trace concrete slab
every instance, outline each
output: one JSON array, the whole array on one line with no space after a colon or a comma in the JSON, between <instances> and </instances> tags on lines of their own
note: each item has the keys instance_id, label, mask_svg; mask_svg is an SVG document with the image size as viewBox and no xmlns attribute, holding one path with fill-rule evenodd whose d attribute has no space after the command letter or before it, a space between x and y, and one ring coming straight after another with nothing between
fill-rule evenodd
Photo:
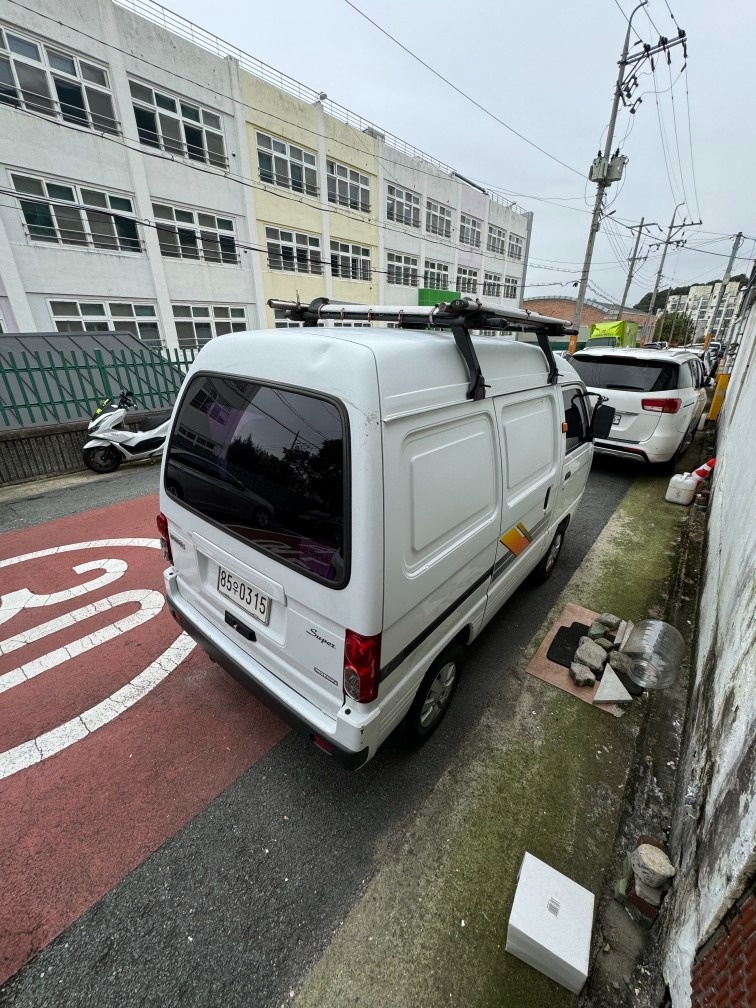
<instances>
[{"instance_id":1,"label":"concrete slab","mask_svg":"<svg viewBox=\"0 0 756 1008\"><path fill-rule=\"evenodd\" d=\"M632 696L625 688L622 684L617 675L611 667L607 667L600 683L596 691L593 702L596 703L626 703L632 700Z\"/></svg>"}]
</instances>

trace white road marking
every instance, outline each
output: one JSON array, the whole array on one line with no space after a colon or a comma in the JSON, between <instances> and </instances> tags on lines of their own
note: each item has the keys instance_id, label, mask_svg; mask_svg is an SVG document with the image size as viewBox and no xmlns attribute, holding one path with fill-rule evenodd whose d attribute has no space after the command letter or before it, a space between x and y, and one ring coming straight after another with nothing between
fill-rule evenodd
<instances>
[{"instance_id":1,"label":"white road marking","mask_svg":"<svg viewBox=\"0 0 756 1008\"><path fill-rule=\"evenodd\" d=\"M194 642L183 632L158 658L128 683L102 702L63 724L0 754L0 779L11 776L65 749L113 720L144 697L181 663L194 647ZM126 601L137 601L141 605L138 612L6 674L2 679L1 692L98 645L153 617L162 609L164 599L161 593L144 589L118 594L60 617L1 642L0 654L8 653L30 642L74 624L78 620L105 610ZM0 561L0 569L39 558L85 549L132 546L159 549L161 544L157 538L130 538L126 539L107 539L68 544L29 553ZM66 598L72 598L101 586L121 575L126 568L124 561L101 560L72 568L78 573L97 568L106 570L106 575L66 592ZM54 596L35 596L28 592L25 598L48 600L33 603L39 606L65 600ZM10 681L15 674L22 674L18 681ZM20 607L14 607L10 615L19 611Z\"/></svg>"},{"instance_id":2,"label":"white road marking","mask_svg":"<svg viewBox=\"0 0 756 1008\"><path fill-rule=\"evenodd\" d=\"M107 572L101 576L83 584L48 595L35 594L25 588L0 596L0 624L4 623L23 609L52 605L96 590L120 578L129 567L125 561L117 559L101 559L72 567L75 573L84 573L88 571L100 569Z\"/></svg>"},{"instance_id":3,"label":"white road marking","mask_svg":"<svg viewBox=\"0 0 756 1008\"><path fill-rule=\"evenodd\" d=\"M139 610L105 627L29 662L0 676L0 694L5 691L84 653L151 619L159 613L164 603L164 597L160 592L141 589L119 593L78 609L0 642L0 655L7 654L92 616L128 602L137 602L140 606Z\"/></svg>"},{"instance_id":4,"label":"white road marking","mask_svg":"<svg viewBox=\"0 0 756 1008\"><path fill-rule=\"evenodd\" d=\"M156 686L185 659L194 647L194 642L185 634L181 634L161 656L136 677L106 700L60 726L0 754L0 779L6 778L46 759L79 741L119 716L141 699Z\"/></svg>"}]
</instances>

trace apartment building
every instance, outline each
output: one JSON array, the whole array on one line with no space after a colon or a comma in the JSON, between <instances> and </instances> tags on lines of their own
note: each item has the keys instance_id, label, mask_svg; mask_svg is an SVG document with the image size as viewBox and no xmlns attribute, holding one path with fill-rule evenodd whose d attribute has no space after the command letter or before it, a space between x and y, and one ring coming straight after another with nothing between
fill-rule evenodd
<instances>
[{"instance_id":1,"label":"apartment building","mask_svg":"<svg viewBox=\"0 0 756 1008\"><path fill-rule=\"evenodd\" d=\"M195 348L218 334L257 326L290 324L267 308L267 298L324 297L345 302L418 304L465 292L513 306L521 302L533 215L459 176L454 170L150 1L140 0L138 14L111 0L92 0L84 7L69 0L40 0L33 10L14 5L0 21L0 189L0 329L7 331L130 331L151 346Z\"/></svg>"},{"instance_id":2,"label":"apartment building","mask_svg":"<svg viewBox=\"0 0 756 1008\"><path fill-rule=\"evenodd\" d=\"M701 340L710 327L714 337L720 339L726 338L732 321L737 314L742 297L742 285L740 281L730 281L725 286L723 298L715 317L713 313L722 286L721 282L710 284L691 286L688 294L669 295L665 309L666 313L681 312L688 314L695 324L694 335L697 340Z\"/></svg>"}]
</instances>

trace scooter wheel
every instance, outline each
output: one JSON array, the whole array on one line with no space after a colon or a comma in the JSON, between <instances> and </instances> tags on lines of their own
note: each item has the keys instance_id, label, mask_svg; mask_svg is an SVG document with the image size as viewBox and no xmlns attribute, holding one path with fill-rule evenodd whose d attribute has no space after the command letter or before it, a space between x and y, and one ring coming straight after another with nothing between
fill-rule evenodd
<instances>
[{"instance_id":1,"label":"scooter wheel","mask_svg":"<svg viewBox=\"0 0 756 1008\"><path fill-rule=\"evenodd\" d=\"M122 457L118 451L111 446L103 446L83 450L83 459L84 463L91 471L102 474L114 472L121 465Z\"/></svg>"}]
</instances>

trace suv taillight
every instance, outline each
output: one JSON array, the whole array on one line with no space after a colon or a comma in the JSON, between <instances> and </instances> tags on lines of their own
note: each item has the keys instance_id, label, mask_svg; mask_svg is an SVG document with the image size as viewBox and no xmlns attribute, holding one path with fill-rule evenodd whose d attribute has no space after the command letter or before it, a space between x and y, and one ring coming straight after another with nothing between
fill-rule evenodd
<instances>
[{"instance_id":1,"label":"suv taillight","mask_svg":"<svg viewBox=\"0 0 756 1008\"><path fill-rule=\"evenodd\" d=\"M677 413L682 407L682 400L678 398L642 398L642 409L648 411L673 414Z\"/></svg>"},{"instance_id":2,"label":"suv taillight","mask_svg":"<svg viewBox=\"0 0 756 1008\"><path fill-rule=\"evenodd\" d=\"M160 537L160 542L161 550L165 560L172 565L173 561L172 553L170 545L168 521L166 517L163 513L159 513L156 519L157 526Z\"/></svg>"},{"instance_id":3,"label":"suv taillight","mask_svg":"<svg viewBox=\"0 0 756 1008\"><path fill-rule=\"evenodd\" d=\"M352 700L363 703L367 703L376 699L378 692L381 635L365 636L346 630L344 657L344 691Z\"/></svg>"}]
</instances>

